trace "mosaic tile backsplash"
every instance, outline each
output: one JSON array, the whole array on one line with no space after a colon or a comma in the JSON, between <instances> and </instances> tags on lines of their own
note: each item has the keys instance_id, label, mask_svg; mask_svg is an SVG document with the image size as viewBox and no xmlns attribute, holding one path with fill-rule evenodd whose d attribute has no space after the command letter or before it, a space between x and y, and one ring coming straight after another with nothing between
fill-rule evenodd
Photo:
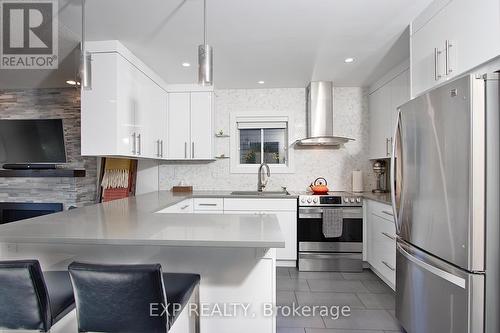
<instances>
[{"instance_id":1,"label":"mosaic tile backsplash","mask_svg":"<svg viewBox=\"0 0 500 333\"><path fill-rule=\"evenodd\" d=\"M351 172L356 169L363 170L365 190L373 188L375 181L368 158L369 136L369 120L367 91L357 87L335 87L334 92L334 126L336 135L349 137L357 139L340 149L295 149L295 172L291 174L273 174L266 189L279 190L283 185L292 191L304 191L314 179L321 176L329 180L330 190L351 190ZM229 134L231 112L252 111L285 111L294 114L293 134L294 140L306 137L306 107L305 88L285 88L281 89L241 89L215 90L215 131L222 129ZM256 190L257 174L235 174L230 172L230 159L223 159L207 164L182 164L161 162L159 168L159 188L168 190L181 182L193 185L196 190ZM215 138L215 153L230 153L230 138Z\"/></svg>"}]
</instances>

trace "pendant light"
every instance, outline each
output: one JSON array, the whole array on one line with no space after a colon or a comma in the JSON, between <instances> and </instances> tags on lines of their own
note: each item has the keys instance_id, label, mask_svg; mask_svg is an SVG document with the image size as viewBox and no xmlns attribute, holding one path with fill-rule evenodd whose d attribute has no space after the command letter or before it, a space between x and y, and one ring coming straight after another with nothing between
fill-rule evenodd
<instances>
[{"instance_id":1,"label":"pendant light","mask_svg":"<svg viewBox=\"0 0 500 333\"><path fill-rule=\"evenodd\" d=\"M203 0L203 18L204 32L203 45L198 46L198 83L205 86L209 86L213 84L213 47L207 44L207 34L206 11L206 0Z\"/></svg>"},{"instance_id":2,"label":"pendant light","mask_svg":"<svg viewBox=\"0 0 500 333\"><path fill-rule=\"evenodd\" d=\"M80 47L80 66L79 71L80 75L81 87L84 89L89 90L92 88L91 73L91 55L87 53L85 45L86 33L85 35L86 29L86 17L85 13L86 7L86 1L82 0L82 30L81 35L82 37Z\"/></svg>"}]
</instances>

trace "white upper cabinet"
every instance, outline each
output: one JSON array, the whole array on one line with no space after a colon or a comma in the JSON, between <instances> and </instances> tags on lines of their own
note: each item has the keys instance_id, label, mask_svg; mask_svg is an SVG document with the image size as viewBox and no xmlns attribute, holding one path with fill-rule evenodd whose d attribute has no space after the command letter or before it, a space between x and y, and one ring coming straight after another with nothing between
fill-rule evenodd
<instances>
[{"instance_id":1,"label":"white upper cabinet","mask_svg":"<svg viewBox=\"0 0 500 333\"><path fill-rule=\"evenodd\" d=\"M82 122L81 143L82 155L101 156L119 156L143 158L161 158L161 140L165 140L167 115L167 92L145 72L144 65L133 63L134 57L120 44L111 43L105 44L98 42L95 44L89 43L92 60L91 72L92 84L91 89L82 89ZM96 51L92 52L92 45L96 45ZM107 51L102 49L103 44L108 47ZM114 48L119 45L118 49Z\"/></svg>"},{"instance_id":2,"label":"white upper cabinet","mask_svg":"<svg viewBox=\"0 0 500 333\"><path fill-rule=\"evenodd\" d=\"M402 72L398 72L387 79L376 88L369 96L370 128L370 159L377 159L390 158L392 151L392 138L394 133L397 115L397 108L406 102L410 99L410 85L409 70L405 68Z\"/></svg>"},{"instance_id":3,"label":"white upper cabinet","mask_svg":"<svg viewBox=\"0 0 500 333\"><path fill-rule=\"evenodd\" d=\"M439 0L434 3L412 22L411 50L412 96L416 96L441 83L452 78L470 71L474 68L500 55L500 40L498 36L500 29L500 0L482 0L478 1L464 0Z\"/></svg>"},{"instance_id":4,"label":"white upper cabinet","mask_svg":"<svg viewBox=\"0 0 500 333\"><path fill-rule=\"evenodd\" d=\"M196 159L212 159L214 155L212 150L214 133L212 123L213 122L212 115L212 93L208 92L191 92L191 125L190 129L191 137L191 158Z\"/></svg>"},{"instance_id":5,"label":"white upper cabinet","mask_svg":"<svg viewBox=\"0 0 500 333\"><path fill-rule=\"evenodd\" d=\"M169 93L168 104L168 158L176 160L192 159L197 160L208 160L213 159L213 139L214 133L212 124L213 120L212 101L212 92L201 91L195 92L179 92Z\"/></svg>"},{"instance_id":6,"label":"white upper cabinet","mask_svg":"<svg viewBox=\"0 0 500 333\"><path fill-rule=\"evenodd\" d=\"M168 98L168 150L167 157L173 159L186 159L190 156L190 93L169 93Z\"/></svg>"},{"instance_id":7,"label":"white upper cabinet","mask_svg":"<svg viewBox=\"0 0 500 333\"><path fill-rule=\"evenodd\" d=\"M91 89L82 89L81 136L81 147L82 155L95 156L116 156L157 159L189 159L208 160L213 159L212 92L194 85L183 85L169 86L118 41L87 42L87 48L92 58L91 72L92 84ZM169 94L168 89L176 91Z\"/></svg>"}]
</instances>

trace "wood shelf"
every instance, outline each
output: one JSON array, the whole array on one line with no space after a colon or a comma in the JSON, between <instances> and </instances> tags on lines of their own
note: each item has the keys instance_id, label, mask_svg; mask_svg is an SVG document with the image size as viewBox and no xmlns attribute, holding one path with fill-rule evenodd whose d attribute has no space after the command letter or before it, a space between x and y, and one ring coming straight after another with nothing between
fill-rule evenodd
<instances>
[{"instance_id":1,"label":"wood shelf","mask_svg":"<svg viewBox=\"0 0 500 333\"><path fill-rule=\"evenodd\" d=\"M0 169L0 178L19 177L38 177L36 178L45 177L68 177L72 178L77 177L85 177L87 172L83 169L19 169L15 170L9 169Z\"/></svg>"}]
</instances>

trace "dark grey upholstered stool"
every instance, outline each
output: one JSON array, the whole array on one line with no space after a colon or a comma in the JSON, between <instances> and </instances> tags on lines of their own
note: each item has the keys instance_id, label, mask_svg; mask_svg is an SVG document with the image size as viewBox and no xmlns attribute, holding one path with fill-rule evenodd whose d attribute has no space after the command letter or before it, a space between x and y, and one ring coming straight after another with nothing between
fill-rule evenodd
<instances>
[{"instance_id":1,"label":"dark grey upholstered stool","mask_svg":"<svg viewBox=\"0 0 500 333\"><path fill-rule=\"evenodd\" d=\"M17 261L0 261L0 329L18 330L38 330L44 332L48 332L54 324L75 308L75 304L68 271L44 272L43 274L38 260L19 260Z\"/></svg>"},{"instance_id":2,"label":"dark grey upholstered stool","mask_svg":"<svg viewBox=\"0 0 500 333\"><path fill-rule=\"evenodd\" d=\"M80 263L74 262L68 266L75 295L79 332L167 332L191 298L195 296L195 302L199 304L199 289L200 276L196 274L168 273L162 275L161 264L129 265L105 265ZM195 330L199 333L199 318L198 315L195 319ZM169 310L165 313L161 314L165 308ZM156 309L153 316L152 309Z\"/></svg>"}]
</instances>

